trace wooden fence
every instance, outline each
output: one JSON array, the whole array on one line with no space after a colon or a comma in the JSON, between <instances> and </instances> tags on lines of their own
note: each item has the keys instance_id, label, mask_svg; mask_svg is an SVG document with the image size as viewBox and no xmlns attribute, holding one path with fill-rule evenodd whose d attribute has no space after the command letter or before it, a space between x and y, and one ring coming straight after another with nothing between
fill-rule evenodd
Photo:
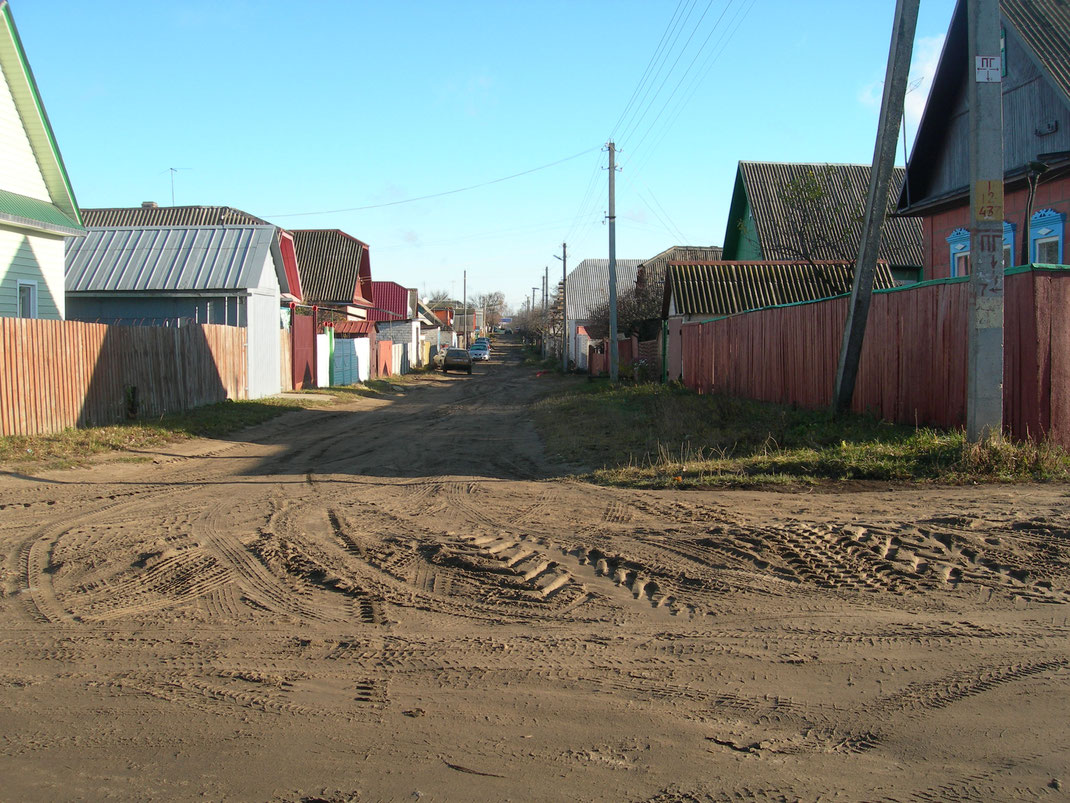
<instances>
[{"instance_id":1,"label":"wooden fence","mask_svg":"<svg viewBox=\"0 0 1070 803\"><path fill-rule=\"evenodd\" d=\"M128 418L147 418L230 399L246 398L246 329L237 327L195 324L179 327L120 326L69 321L0 318L0 435L27 435L53 433L69 427L117 423Z\"/></svg>"},{"instance_id":2,"label":"wooden fence","mask_svg":"<svg viewBox=\"0 0 1070 803\"><path fill-rule=\"evenodd\" d=\"M964 280L942 280L873 295L852 407L898 423L956 427L965 425L968 285ZM688 323L681 328L682 382L702 393L714 392L812 408L830 405L848 300L842 297L823 301L754 311L703 323ZM1070 271L1041 268L1015 269L1005 277L1004 427L1014 438L1048 437L1070 449L1070 332L1060 313L1070 306Z\"/></svg>"}]
</instances>

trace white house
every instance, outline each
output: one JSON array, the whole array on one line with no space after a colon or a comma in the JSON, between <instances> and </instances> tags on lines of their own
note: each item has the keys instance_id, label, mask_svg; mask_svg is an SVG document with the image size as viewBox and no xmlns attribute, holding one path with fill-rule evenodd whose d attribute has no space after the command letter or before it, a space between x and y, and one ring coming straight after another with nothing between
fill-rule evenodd
<instances>
[{"instance_id":1,"label":"white house","mask_svg":"<svg viewBox=\"0 0 1070 803\"><path fill-rule=\"evenodd\" d=\"M13 20L7 0L0 0L0 129L0 316L61 319L65 317L64 288L64 238L84 236L80 213L57 144Z\"/></svg>"}]
</instances>

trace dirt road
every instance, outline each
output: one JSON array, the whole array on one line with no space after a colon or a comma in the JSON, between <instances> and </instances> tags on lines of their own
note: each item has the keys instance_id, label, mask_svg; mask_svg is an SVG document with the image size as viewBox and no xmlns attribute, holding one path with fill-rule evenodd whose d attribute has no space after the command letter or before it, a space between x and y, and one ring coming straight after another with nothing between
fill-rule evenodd
<instances>
[{"instance_id":1,"label":"dirt road","mask_svg":"<svg viewBox=\"0 0 1070 803\"><path fill-rule=\"evenodd\" d=\"M572 482L544 454L525 409L544 381L507 354L467 375L432 376L389 400L291 414L230 441L198 441L166 452L64 472L4 473L0 483L0 800L659 800L1066 800L1070 781L1070 511L1065 485L825 494L623 491Z\"/></svg>"}]
</instances>

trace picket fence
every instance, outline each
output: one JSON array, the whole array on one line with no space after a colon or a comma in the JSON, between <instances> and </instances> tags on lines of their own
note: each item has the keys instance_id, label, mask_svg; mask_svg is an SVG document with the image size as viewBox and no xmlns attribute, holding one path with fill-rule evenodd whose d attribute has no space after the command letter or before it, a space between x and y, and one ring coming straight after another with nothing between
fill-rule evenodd
<instances>
[{"instance_id":1,"label":"picket fence","mask_svg":"<svg viewBox=\"0 0 1070 803\"><path fill-rule=\"evenodd\" d=\"M123 326L70 321L0 318L0 435L29 435L55 433L71 427L110 424L129 419L147 419L229 399L246 399L246 330L239 327L191 324L179 327Z\"/></svg>"}]
</instances>

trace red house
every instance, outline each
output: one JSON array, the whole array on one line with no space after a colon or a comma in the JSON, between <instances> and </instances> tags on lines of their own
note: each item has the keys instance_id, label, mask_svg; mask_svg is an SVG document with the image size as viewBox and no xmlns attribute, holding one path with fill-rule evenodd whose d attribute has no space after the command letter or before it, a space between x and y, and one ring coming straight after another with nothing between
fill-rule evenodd
<instances>
[{"instance_id":1,"label":"red house","mask_svg":"<svg viewBox=\"0 0 1070 803\"><path fill-rule=\"evenodd\" d=\"M1070 5L1063 0L1001 0L1001 35L1005 203L1004 238L1004 267L1034 263L1063 265L1067 262L1067 219L1070 214ZM973 71L968 62L966 0L958 0L908 166L896 213L923 218L924 280L961 276L969 273L969 230L970 220L967 80L973 80Z\"/></svg>"}]
</instances>

